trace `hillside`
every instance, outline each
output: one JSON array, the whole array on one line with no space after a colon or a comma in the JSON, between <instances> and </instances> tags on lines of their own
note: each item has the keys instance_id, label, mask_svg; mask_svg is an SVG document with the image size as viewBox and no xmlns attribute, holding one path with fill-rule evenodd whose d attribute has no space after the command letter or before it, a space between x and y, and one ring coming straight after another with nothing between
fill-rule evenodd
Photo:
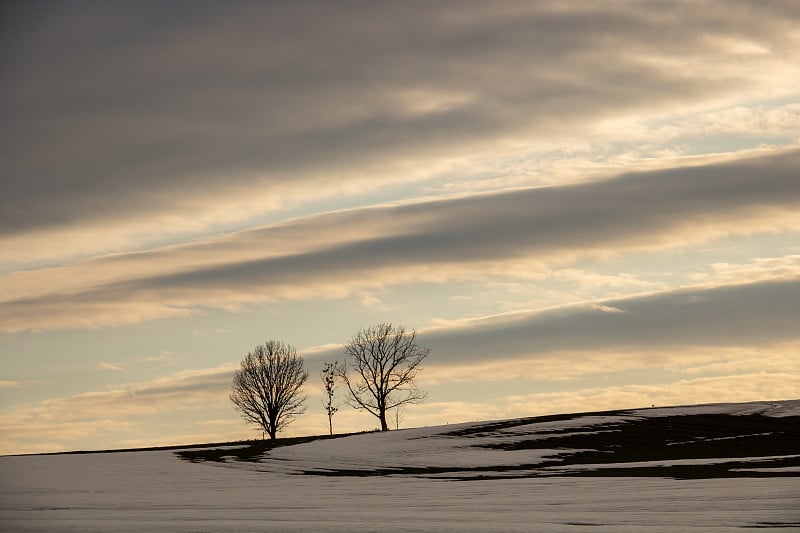
<instances>
[{"instance_id":1,"label":"hillside","mask_svg":"<svg viewBox=\"0 0 800 533\"><path fill-rule=\"evenodd\" d=\"M472 479L553 476L651 476L684 478L800 476L800 405L786 402L781 404L726 404L677 408L628 410L535 417L502 421L416 429L392 433L361 435L263 451L259 456L261 444L232 449L185 450L177 453L183 458L196 461L208 460L227 463L248 462L247 468L264 471L333 476L409 475L450 479Z\"/></svg>"},{"instance_id":2,"label":"hillside","mask_svg":"<svg viewBox=\"0 0 800 533\"><path fill-rule=\"evenodd\" d=\"M646 527L649 531L739 531L743 528L800 528L800 401L787 401L642 409L549 416L353 435L330 439L308 439L189 449L0 458L0 531L76 530L87 531L532 531L637 531Z\"/></svg>"}]
</instances>

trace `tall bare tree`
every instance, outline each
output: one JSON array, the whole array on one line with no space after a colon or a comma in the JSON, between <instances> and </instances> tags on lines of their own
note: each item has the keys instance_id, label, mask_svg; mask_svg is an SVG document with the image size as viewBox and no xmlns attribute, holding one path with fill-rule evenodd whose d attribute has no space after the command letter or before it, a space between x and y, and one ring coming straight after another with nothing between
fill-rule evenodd
<instances>
[{"instance_id":1,"label":"tall bare tree","mask_svg":"<svg viewBox=\"0 0 800 533\"><path fill-rule=\"evenodd\" d=\"M324 405L329 421L329 431L331 436L333 435L332 426L332 419L334 414L338 411L338 407L334 402L335 390L337 373L339 366L338 361L334 361L333 363L327 361L321 373L321 377L326 391L326 402Z\"/></svg>"},{"instance_id":2,"label":"tall bare tree","mask_svg":"<svg viewBox=\"0 0 800 533\"><path fill-rule=\"evenodd\" d=\"M242 360L240 369L234 375L230 398L235 408L246 422L257 425L272 438L306 410L303 404L307 397L301 395L300 391L308 376L302 357L297 354L293 346L272 340L257 347Z\"/></svg>"},{"instance_id":3,"label":"tall bare tree","mask_svg":"<svg viewBox=\"0 0 800 533\"><path fill-rule=\"evenodd\" d=\"M430 348L417 345L415 331L408 332L404 326L395 327L390 323L384 323L359 330L344 346L344 350L350 359L341 366L338 373L349 392L348 404L355 408L365 410L379 419L382 431L388 430L386 411L407 404L418 403L426 398L427 394L417 388L415 380L424 360L430 354Z\"/></svg>"}]
</instances>

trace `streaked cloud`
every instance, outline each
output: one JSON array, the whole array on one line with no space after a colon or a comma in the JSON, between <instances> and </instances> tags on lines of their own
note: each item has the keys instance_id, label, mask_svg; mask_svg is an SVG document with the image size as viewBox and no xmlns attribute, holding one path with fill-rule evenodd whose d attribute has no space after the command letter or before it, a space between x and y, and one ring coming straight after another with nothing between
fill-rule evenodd
<instances>
[{"instance_id":1,"label":"streaked cloud","mask_svg":"<svg viewBox=\"0 0 800 533\"><path fill-rule=\"evenodd\" d=\"M10 274L0 279L4 297L0 311L0 327L7 331L61 327L81 327L133 323L147 319L187 315L205 307L236 309L243 305L271 300L340 297L354 290L408 282L448 280L497 272L522 275L534 265L563 262L581 256L686 245L724 234L746 234L800 229L800 183L796 178L800 152L792 151L716 164L634 174L568 186L534 188L329 213L184 245L131 254L114 255L63 267Z\"/></svg>"},{"instance_id":2,"label":"streaked cloud","mask_svg":"<svg viewBox=\"0 0 800 533\"><path fill-rule=\"evenodd\" d=\"M800 269L800 255L789 255L784 257L766 258L757 258L746 264L737 264L724 262L710 264L708 271L696 273L692 277L696 282L713 283L729 283L736 280L741 281L756 281L773 279L779 277L791 277L796 275Z\"/></svg>"},{"instance_id":3,"label":"streaked cloud","mask_svg":"<svg viewBox=\"0 0 800 533\"><path fill-rule=\"evenodd\" d=\"M688 378L740 375L760 372L775 373L800 372L800 365L793 356L800 345L794 340L779 341L775 344L734 346L730 345L691 347L668 345L643 348L626 346L624 342L611 348L558 350L534 354L528 357L515 353L498 353L493 357L474 362L440 361L433 359L425 369L425 383L445 388L449 383L481 385L527 380L541 385L547 383L550 389L554 383L568 388L573 383L597 377L609 382L609 375L643 372L659 375L683 375Z\"/></svg>"},{"instance_id":4,"label":"streaked cloud","mask_svg":"<svg viewBox=\"0 0 800 533\"><path fill-rule=\"evenodd\" d=\"M797 302L800 295L800 276L790 280L774 281L677 290L575 306L567 306L546 311L511 313L497 317L464 321L460 326L426 332L425 340L439 356L439 363L480 361L527 358L558 351L595 350L603 353L615 350L646 349L653 352L663 352L664 346L676 349L690 347L747 346L795 341L800 337L797 327ZM610 313L597 309L597 304L622 311Z\"/></svg>"},{"instance_id":5,"label":"streaked cloud","mask_svg":"<svg viewBox=\"0 0 800 533\"><path fill-rule=\"evenodd\" d=\"M7 261L47 261L163 241L166 235L195 235L210 228L239 225L268 212L319 199L433 178L458 164L517 149L547 148L604 133L614 122L662 119L671 112L718 113L747 114L752 102L796 96L800 73L796 63L798 11L793 1L735 5L711 1L701 10L693 3L596 2L591 4L508 2L406 2L396 5L344 4L333 10L309 1L288 5L199 2L173 4L172 10L192 16L166 15L162 6L82 3L51 7L43 13L36 3L4 8L2 68L5 82L0 90L4 131L0 143L6 178L0 182L0 249Z\"/></svg>"}]
</instances>

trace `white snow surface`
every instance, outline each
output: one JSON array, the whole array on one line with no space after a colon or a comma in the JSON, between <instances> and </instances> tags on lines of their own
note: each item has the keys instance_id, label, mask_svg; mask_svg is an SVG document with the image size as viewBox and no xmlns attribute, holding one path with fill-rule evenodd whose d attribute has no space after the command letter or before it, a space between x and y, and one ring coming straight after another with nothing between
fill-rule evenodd
<instances>
[{"instance_id":1,"label":"white snow surface","mask_svg":"<svg viewBox=\"0 0 800 533\"><path fill-rule=\"evenodd\" d=\"M800 416L800 400L786 400L777 402L724 403L657 408L651 408L626 411L633 415L641 415L649 417L664 416L710 414L725 414L738 415L759 414L773 417Z\"/></svg>"},{"instance_id":2,"label":"white snow surface","mask_svg":"<svg viewBox=\"0 0 800 533\"><path fill-rule=\"evenodd\" d=\"M562 532L701 531L730 532L777 523L800 527L800 483L796 477L679 480L659 478L549 477L456 481L421 475L330 477L299 473L332 469L364 470L410 467L486 468L535 463L558 450L501 451L473 447L543 431L566 429L582 432L597 431L600 423L621 419L688 413L762 413L781 416L798 412L800 402L792 402L704 406L629 411L618 417L587 416L565 421L531 424L487 431L476 437L447 436L443 434L481 424L465 424L353 436L273 449L259 462L189 463L170 450L70 455L0 457L0 531L79 531L83 532L184 531L346 532L350 531L411 532Z\"/></svg>"}]
</instances>

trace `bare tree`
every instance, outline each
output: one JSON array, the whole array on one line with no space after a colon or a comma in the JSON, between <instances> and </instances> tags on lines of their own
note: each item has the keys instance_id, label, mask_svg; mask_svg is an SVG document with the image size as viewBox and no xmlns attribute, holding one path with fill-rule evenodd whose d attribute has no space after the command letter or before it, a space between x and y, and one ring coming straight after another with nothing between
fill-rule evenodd
<instances>
[{"instance_id":1,"label":"bare tree","mask_svg":"<svg viewBox=\"0 0 800 533\"><path fill-rule=\"evenodd\" d=\"M324 405L329 419L329 427L330 435L333 435L332 426L332 416L338 411L338 407L334 403L335 388L337 372L339 367L338 361L326 362L321 374L322 379L325 387L327 401Z\"/></svg>"},{"instance_id":2,"label":"bare tree","mask_svg":"<svg viewBox=\"0 0 800 533\"><path fill-rule=\"evenodd\" d=\"M417 345L415 331L408 332L404 326L393 327L391 323L384 323L359 330L348 343L344 344L344 351L351 359L349 366L347 361L339 368L338 375L345 384L349 393L348 404L357 409L363 409L380 419L381 431L388 430L386 411L407 404L418 403L426 398L427 394L416 387L415 379L424 359L430 354L430 348Z\"/></svg>"},{"instance_id":3,"label":"bare tree","mask_svg":"<svg viewBox=\"0 0 800 533\"><path fill-rule=\"evenodd\" d=\"M399 429L399 425L403 418L401 410L402 406L397 406L394 410L394 417L395 429L397 430Z\"/></svg>"},{"instance_id":4,"label":"bare tree","mask_svg":"<svg viewBox=\"0 0 800 533\"><path fill-rule=\"evenodd\" d=\"M246 422L260 426L272 439L276 439L276 433L282 430L306 409L303 404L307 397L300 395L300 390L308 377L302 357L298 356L293 346L272 340L257 347L242 360L240 369L234 375L230 398L236 409Z\"/></svg>"}]
</instances>

